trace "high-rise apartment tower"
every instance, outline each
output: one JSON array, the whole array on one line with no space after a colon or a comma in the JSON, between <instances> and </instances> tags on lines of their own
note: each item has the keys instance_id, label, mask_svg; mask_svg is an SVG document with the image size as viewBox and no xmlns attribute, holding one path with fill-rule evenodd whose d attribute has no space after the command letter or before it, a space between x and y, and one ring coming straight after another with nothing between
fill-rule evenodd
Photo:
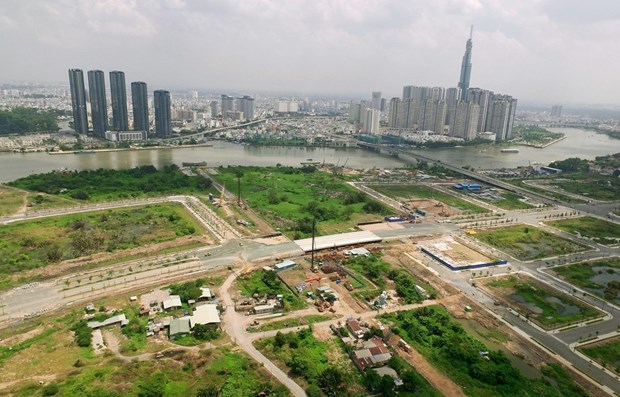
<instances>
[{"instance_id":1,"label":"high-rise apartment tower","mask_svg":"<svg viewBox=\"0 0 620 397\"><path fill-rule=\"evenodd\" d=\"M70 85L71 99L74 123L74 130L80 134L88 134L88 124L86 100L83 72L81 69L69 69L68 73Z\"/></svg>"},{"instance_id":2,"label":"high-rise apartment tower","mask_svg":"<svg viewBox=\"0 0 620 397\"><path fill-rule=\"evenodd\" d=\"M146 131L148 134L149 128L149 118L148 103L147 84L143 82L132 82L131 84L133 119L133 126L135 131Z\"/></svg>"},{"instance_id":3,"label":"high-rise apartment tower","mask_svg":"<svg viewBox=\"0 0 620 397\"><path fill-rule=\"evenodd\" d=\"M111 93L113 128L116 131L125 131L129 130L128 123L127 98L124 72L120 71L110 71L110 81Z\"/></svg>"},{"instance_id":4,"label":"high-rise apartment tower","mask_svg":"<svg viewBox=\"0 0 620 397\"><path fill-rule=\"evenodd\" d=\"M105 86L104 72L100 70L90 70L88 74L89 93L91 108L91 116L94 135L100 138L105 138L105 133L108 127L108 121L107 106Z\"/></svg>"},{"instance_id":5,"label":"high-rise apartment tower","mask_svg":"<svg viewBox=\"0 0 620 397\"><path fill-rule=\"evenodd\" d=\"M171 121L171 100L169 91L161 90L156 90L154 93L155 126L156 137L162 139L170 138L172 134Z\"/></svg>"}]
</instances>

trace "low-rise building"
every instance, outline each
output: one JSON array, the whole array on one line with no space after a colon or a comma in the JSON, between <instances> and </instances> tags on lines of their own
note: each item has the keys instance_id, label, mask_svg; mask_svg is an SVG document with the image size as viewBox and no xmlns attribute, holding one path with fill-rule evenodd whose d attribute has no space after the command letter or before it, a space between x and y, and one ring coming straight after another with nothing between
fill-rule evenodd
<instances>
[{"instance_id":1,"label":"low-rise building","mask_svg":"<svg viewBox=\"0 0 620 397\"><path fill-rule=\"evenodd\" d=\"M184 317L171 320L169 326L169 338L174 339L184 336L189 335L191 330L190 321L190 317Z\"/></svg>"},{"instance_id":2,"label":"low-rise building","mask_svg":"<svg viewBox=\"0 0 620 397\"><path fill-rule=\"evenodd\" d=\"M362 373L367 367L374 368L383 365L389 361L391 357L391 353L385 343L379 338L376 336L365 342L362 349L356 350L351 353L351 357L353 362Z\"/></svg>"},{"instance_id":3,"label":"low-rise building","mask_svg":"<svg viewBox=\"0 0 620 397\"><path fill-rule=\"evenodd\" d=\"M120 324L121 327L127 325L129 322L124 314L120 314L111 317L101 322L97 321L91 321L86 324L92 329L96 329L104 327L115 324Z\"/></svg>"},{"instance_id":4,"label":"low-rise building","mask_svg":"<svg viewBox=\"0 0 620 397\"><path fill-rule=\"evenodd\" d=\"M210 304L206 304L197 307L193 314L190 318L190 324L192 329L196 324L200 324L204 325L209 324L219 324L221 320L220 321L219 313L217 309L216 305Z\"/></svg>"},{"instance_id":5,"label":"low-rise building","mask_svg":"<svg viewBox=\"0 0 620 397\"><path fill-rule=\"evenodd\" d=\"M274 265L274 269L277 273L278 272L291 269L295 267L297 265L296 264L293 260L287 259L281 262Z\"/></svg>"},{"instance_id":6,"label":"low-rise building","mask_svg":"<svg viewBox=\"0 0 620 397\"><path fill-rule=\"evenodd\" d=\"M163 309L166 310L170 310L177 309L182 307L182 303L179 295L171 295L169 298L163 301Z\"/></svg>"},{"instance_id":7,"label":"low-rise building","mask_svg":"<svg viewBox=\"0 0 620 397\"><path fill-rule=\"evenodd\" d=\"M353 319L350 319L346 321L346 323L347 327L352 334L357 338L359 339L363 338L365 332L357 320Z\"/></svg>"}]
</instances>

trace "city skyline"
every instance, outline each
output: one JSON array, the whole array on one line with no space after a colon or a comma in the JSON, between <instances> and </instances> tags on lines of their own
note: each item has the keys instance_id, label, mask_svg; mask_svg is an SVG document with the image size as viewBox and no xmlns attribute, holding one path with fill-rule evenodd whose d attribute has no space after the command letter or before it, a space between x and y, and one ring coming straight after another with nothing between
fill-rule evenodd
<instances>
[{"instance_id":1,"label":"city skyline","mask_svg":"<svg viewBox=\"0 0 620 397\"><path fill-rule=\"evenodd\" d=\"M501 92L509 92L527 102L620 104L616 93L620 80L614 68L614 60L620 45L614 38L620 34L620 3L600 0L596 6L575 1L526 1L514 3L499 0L462 2L439 1L426 4L406 4L391 2L291 2L275 4L249 1L218 3L184 1L144 2L107 1L91 3L68 0L52 2L22 2L11 0L4 3L6 12L0 19L0 30L5 38L0 45L2 53L14 55L2 66L5 81L64 81L65 70L78 62L85 69L124 70L128 76L138 76L156 86L217 90L305 92L358 95L365 92L382 91L385 98L397 95L404 82L433 86L454 86L470 25L475 25L475 52L470 87L492 87ZM90 50L94 41L99 49L83 64L81 54ZM210 45L204 48L200 43L208 36Z\"/></svg>"}]
</instances>

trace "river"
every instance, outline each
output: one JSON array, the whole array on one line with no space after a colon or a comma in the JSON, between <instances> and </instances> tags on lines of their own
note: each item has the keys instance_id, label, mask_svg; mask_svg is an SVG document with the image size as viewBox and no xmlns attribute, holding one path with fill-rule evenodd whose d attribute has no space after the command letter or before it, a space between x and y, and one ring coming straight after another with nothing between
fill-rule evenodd
<instances>
[{"instance_id":1,"label":"river","mask_svg":"<svg viewBox=\"0 0 620 397\"><path fill-rule=\"evenodd\" d=\"M46 153L0 153L0 182L6 182L35 173L45 173L63 167L73 170L108 168L119 169L151 164L159 168L165 165L174 163L207 161L208 166L237 165L273 166L279 163L288 166L297 166L308 160L344 165L353 168L392 168L405 165L402 161L392 157L382 156L370 151L353 148L268 147L243 145L220 141L213 141L211 147L198 147L151 150L105 152L85 154L50 155ZM499 147L467 147L420 151L424 155L452 164L465 165L483 169L498 168L513 168L531 163L548 163L552 161L573 157L592 159L597 156L620 152L620 140L614 140L606 135L578 129L551 129L566 134L565 139L544 149L519 146L519 153L501 153Z\"/></svg>"}]
</instances>

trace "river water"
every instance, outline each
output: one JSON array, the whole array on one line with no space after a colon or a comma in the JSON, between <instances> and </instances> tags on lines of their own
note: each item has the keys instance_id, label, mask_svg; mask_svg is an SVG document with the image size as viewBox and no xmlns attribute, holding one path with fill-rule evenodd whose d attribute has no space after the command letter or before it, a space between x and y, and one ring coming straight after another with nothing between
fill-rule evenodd
<instances>
[{"instance_id":1,"label":"river water","mask_svg":"<svg viewBox=\"0 0 620 397\"><path fill-rule=\"evenodd\" d=\"M354 168L392 168L402 166L403 162L395 158L356 148L341 148L267 147L243 145L219 141L214 141L211 147L198 147L152 150L125 151L82 154L50 155L46 153L0 153L0 182L6 182L35 173L45 173L63 167L74 170L106 168L119 169L151 164L159 168L165 165L174 163L206 161L209 167L232 165L274 166L279 163L283 165L298 166L303 162L310 160L343 165ZM499 147L468 147L418 151L422 154L451 164L464 165L485 169L496 168L512 168L533 163L545 163L570 157L578 157L592 159L597 156L620 152L620 140L614 140L605 135L577 129L552 129L567 134L565 139L544 149L519 146L519 153L501 153Z\"/></svg>"}]
</instances>

